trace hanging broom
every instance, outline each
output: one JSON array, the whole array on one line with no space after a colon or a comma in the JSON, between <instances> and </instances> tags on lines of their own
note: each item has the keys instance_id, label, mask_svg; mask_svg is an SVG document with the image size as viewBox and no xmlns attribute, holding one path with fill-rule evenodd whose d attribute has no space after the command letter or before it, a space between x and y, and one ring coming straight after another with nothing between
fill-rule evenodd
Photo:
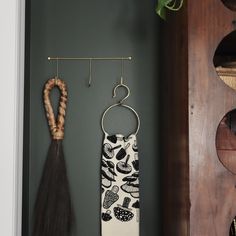
<instances>
[{"instance_id":1,"label":"hanging broom","mask_svg":"<svg viewBox=\"0 0 236 236\"><path fill-rule=\"evenodd\" d=\"M64 136L64 126L67 97L67 91L65 82L57 78L49 79L45 85L44 92L44 104L52 138L51 144L49 149L42 176L35 205L33 236L66 236L70 234L73 220L73 214L66 169L66 163L65 163L62 145L62 141ZM57 122L56 122L49 96L50 92L56 85L61 93L60 102L58 112Z\"/></svg>"}]
</instances>

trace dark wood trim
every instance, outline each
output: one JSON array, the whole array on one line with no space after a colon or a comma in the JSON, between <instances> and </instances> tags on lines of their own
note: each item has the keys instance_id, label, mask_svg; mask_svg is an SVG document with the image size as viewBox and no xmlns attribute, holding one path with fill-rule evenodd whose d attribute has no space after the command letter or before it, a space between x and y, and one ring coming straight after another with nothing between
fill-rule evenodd
<instances>
[{"instance_id":1,"label":"dark wood trim","mask_svg":"<svg viewBox=\"0 0 236 236\"><path fill-rule=\"evenodd\" d=\"M163 209L163 224L162 235L178 235L183 236L188 235L189 229L189 210L190 206L189 199L189 170L188 147L188 65L188 33L187 10L187 2L184 7L179 13L172 13L168 16L167 21L162 23L161 30L162 39L161 48L162 51L161 58L163 65L161 66L162 70L160 82L161 86L161 103L160 107L161 121L161 154L163 165L162 191Z\"/></svg>"}]
</instances>

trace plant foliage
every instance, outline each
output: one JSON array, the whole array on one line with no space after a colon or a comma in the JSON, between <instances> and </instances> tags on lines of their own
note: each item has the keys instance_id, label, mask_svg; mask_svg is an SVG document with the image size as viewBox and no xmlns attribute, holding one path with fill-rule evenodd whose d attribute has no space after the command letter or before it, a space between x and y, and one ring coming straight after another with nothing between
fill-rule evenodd
<instances>
[{"instance_id":1,"label":"plant foliage","mask_svg":"<svg viewBox=\"0 0 236 236\"><path fill-rule=\"evenodd\" d=\"M167 9L172 11L176 11L180 10L183 5L184 0L158 0L157 6L156 8L156 12L162 19L166 19L166 11Z\"/></svg>"}]
</instances>

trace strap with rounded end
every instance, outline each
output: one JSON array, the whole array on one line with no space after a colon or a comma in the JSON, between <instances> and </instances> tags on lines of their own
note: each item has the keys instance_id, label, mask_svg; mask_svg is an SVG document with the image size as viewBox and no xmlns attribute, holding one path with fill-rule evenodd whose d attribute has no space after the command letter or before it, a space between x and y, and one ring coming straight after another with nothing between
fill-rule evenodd
<instances>
[{"instance_id":1,"label":"strap with rounded end","mask_svg":"<svg viewBox=\"0 0 236 236\"><path fill-rule=\"evenodd\" d=\"M51 133L53 139L59 140L63 139L64 135L64 126L66 109L67 97L67 90L66 85L64 81L56 77L55 78L49 79L45 85L43 94L44 100L44 104L46 112L46 114ZM60 94L60 99L58 111L57 121L55 120L55 116L53 110L49 95L50 95L50 91L56 86L59 88L61 95Z\"/></svg>"},{"instance_id":2,"label":"strap with rounded end","mask_svg":"<svg viewBox=\"0 0 236 236\"><path fill-rule=\"evenodd\" d=\"M137 120L137 128L134 134L137 135L138 132L140 127L140 119L138 113L131 107L127 105L122 103L117 103L119 104L114 104L107 108L104 112L102 116L101 122L101 126L104 133L107 134L106 130L105 132L104 124L104 120L105 116L109 110L113 108L114 107L118 106L122 106L127 108L132 111L135 115Z\"/></svg>"}]
</instances>

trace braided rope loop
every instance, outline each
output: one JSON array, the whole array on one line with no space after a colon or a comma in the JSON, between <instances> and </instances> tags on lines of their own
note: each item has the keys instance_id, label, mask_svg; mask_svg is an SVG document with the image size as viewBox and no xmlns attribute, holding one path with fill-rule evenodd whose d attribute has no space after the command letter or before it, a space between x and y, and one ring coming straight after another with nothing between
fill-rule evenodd
<instances>
[{"instance_id":1,"label":"braided rope loop","mask_svg":"<svg viewBox=\"0 0 236 236\"><path fill-rule=\"evenodd\" d=\"M48 120L48 123L52 137L53 139L58 140L62 140L64 137L64 127L66 110L67 96L67 90L66 85L64 81L56 77L55 78L49 79L45 85L43 94L45 111L46 111L46 115ZM59 88L61 95L60 94L60 99L58 111L57 121L56 121L52 106L50 99L50 93L52 89L57 86Z\"/></svg>"}]
</instances>

